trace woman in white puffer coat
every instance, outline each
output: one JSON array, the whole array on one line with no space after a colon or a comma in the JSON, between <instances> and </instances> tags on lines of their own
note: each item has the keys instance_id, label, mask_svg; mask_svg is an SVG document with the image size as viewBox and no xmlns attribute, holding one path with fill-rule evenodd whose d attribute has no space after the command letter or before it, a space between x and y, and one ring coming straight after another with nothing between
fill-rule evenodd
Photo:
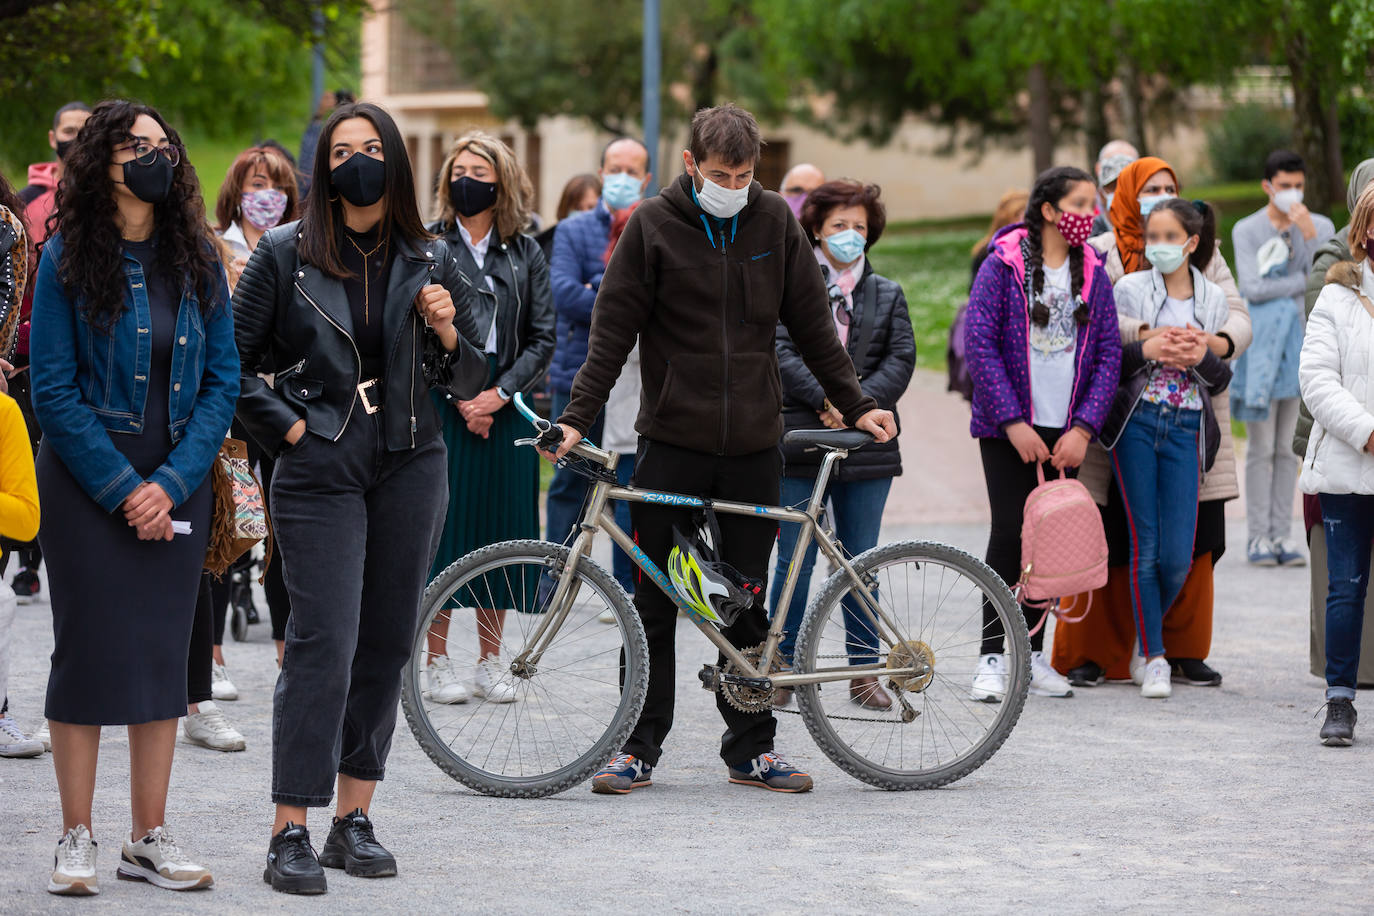
<instances>
[{"instance_id":1,"label":"woman in white puffer coat","mask_svg":"<svg viewBox=\"0 0 1374 916\"><path fill-rule=\"evenodd\" d=\"M1355 693L1364 607L1371 564L1369 544L1374 537L1374 265L1368 258L1374 246L1374 189L1372 185L1361 194L1351 218L1349 243L1356 262L1341 262L1328 269L1325 285L1309 317L1300 362L1300 391L1314 418L1300 480L1302 491L1319 495L1327 547L1326 658L1327 714L1319 736L1327 746L1348 746L1353 740Z\"/></svg>"}]
</instances>

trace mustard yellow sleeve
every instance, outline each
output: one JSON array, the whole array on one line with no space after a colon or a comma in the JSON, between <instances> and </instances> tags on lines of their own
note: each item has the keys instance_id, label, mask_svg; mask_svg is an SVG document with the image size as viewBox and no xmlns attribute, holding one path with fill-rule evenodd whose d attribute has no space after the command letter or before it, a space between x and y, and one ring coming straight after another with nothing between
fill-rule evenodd
<instances>
[{"instance_id":1,"label":"mustard yellow sleeve","mask_svg":"<svg viewBox=\"0 0 1374 916\"><path fill-rule=\"evenodd\" d=\"M40 512L33 457L25 422L17 403L6 394L0 394L0 536L22 541L32 540L39 530Z\"/></svg>"}]
</instances>

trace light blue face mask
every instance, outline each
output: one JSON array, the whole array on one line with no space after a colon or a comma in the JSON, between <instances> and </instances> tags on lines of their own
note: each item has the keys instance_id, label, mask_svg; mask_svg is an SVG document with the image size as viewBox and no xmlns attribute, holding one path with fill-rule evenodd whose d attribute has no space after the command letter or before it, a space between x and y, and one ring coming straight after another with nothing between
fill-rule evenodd
<instances>
[{"instance_id":1,"label":"light blue face mask","mask_svg":"<svg viewBox=\"0 0 1374 916\"><path fill-rule=\"evenodd\" d=\"M1158 204L1173 197L1173 195L1165 194L1143 196L1138 198L1139 205L1142 218L1146 217Z\"/></svg>"},{"instance_id":2,"label":"light blue face mask","mask_svg":"<svg viewBox=\"0 0 1374 916\"><path fill-rule=\"evenodd\" d=\"M620 210L629 207L641 198L642 192L642 180L628 173L620 172L604 176L603 181L602 197L608 207L613 210Z\"/></svg>"},{"instance_id":3,"label":"light blue face mask","mask_svg":"<svg viewBox=\"0 0 1374 916\"><path fill-rule=\"evenodd\" d=\"M842 264L850 264L863 254L867 243L865 237L853 229L847 229L826 237L824 241L833 256Z\"/></svg>"},{"instance_id":4,"label":"light blue face mask","mask_svg":"<svg viewBox=\"0 0 1374 916\"><path fill-rule=\"evenodd\" d=\"M1146 259L1163 274L1167 275L1173 273L1183 265L1186 257L1183 245L1165 244L1152 244L1145 247L1145 255Z\"/></svg>"}]
</instances>

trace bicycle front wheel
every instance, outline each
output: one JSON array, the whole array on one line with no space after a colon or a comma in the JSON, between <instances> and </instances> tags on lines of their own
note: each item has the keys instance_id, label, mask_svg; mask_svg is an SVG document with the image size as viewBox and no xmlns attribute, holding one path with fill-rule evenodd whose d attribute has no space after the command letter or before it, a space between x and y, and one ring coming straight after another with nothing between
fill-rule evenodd
<instances>
[{"instance_id":1,"label":"bicycle front wheel","mask_svg":"<svg viewBox=\"0 0 1374 916\"><path fill-rule=\"evenodd\" d=\"M1029 687L1029 641L1023 615L1007 586L984 562L944 544L912 541L879 546L856 557L852 566L892 625L877 627L856 596L854 585L842 569L831 576L807 612L800 629L793 667L800 673L878 663L880 685L890 693L891 705L885 709L862 689L854 691L848 678L798 687L797 698L802 716L816 743L833 762L853 776L881 788L897 790L936 788L961 778L985 763L1007 738L1020 715ZM1004 636L1007 675L1000 703L975 701L971 688L985 637L1000 629Z\"/></svg>"},{"instance_id":2,"label":"bicycle front wheel","mask_svg":"<svg viewBox=\"0 0 1374 916\"><path fill-rule=\"evenodd\" d=\"M587 779L622 747L643 706L648 680L648 646L637 610L615 580L587 557L581 557L571 584L575 589L572 604L556 631L543 635L544 649L537 659L526 663L536 632L549 617L555 588L571 553L564 545L529 540L503 542L474 551L445 569L427 588L411 662L404 671L402 703L407 720L421 747L447 774L483 794L513 797L553 795Z\"/></svg>"}]
</instances>

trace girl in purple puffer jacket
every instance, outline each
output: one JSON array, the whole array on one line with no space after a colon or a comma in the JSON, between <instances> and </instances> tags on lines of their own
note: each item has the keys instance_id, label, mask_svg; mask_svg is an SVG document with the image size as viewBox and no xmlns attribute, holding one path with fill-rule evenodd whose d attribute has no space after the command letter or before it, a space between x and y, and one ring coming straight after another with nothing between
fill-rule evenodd
<instances>
[{"instance_id":1,"label":"girl in purple puffer jacket","mask_svg":"<svg viewBox=\"0 0 1374 916\"><path fill-rule=\"evenodd\" d=\"M1034 461L1071 473L1082 462L1087 444L1098 436L1118 386L1121 351L1119 326L1110 282L1095 251L1086 243L1095 211L1095 185L1086 171L1060 166L1043 172L1035 182L1022 224L1007 227L996 235L971 291L965 335L966 364L973 383L971 434L979 440L992 519L986 562L1011 586L1019 579L1021 526L1025 499L1038 482ZM1006 693L1009 673L1003 653L1003 631L992 609L984 606L984 640L970 695L977 701L999 702ZM1069 683L1052 669L1044 653L1044 628L1032 636L1031 694L1070 697ZM1033 626L1043 612L1022 606L1029 627Z\"/></svg>"}]
</instances>

